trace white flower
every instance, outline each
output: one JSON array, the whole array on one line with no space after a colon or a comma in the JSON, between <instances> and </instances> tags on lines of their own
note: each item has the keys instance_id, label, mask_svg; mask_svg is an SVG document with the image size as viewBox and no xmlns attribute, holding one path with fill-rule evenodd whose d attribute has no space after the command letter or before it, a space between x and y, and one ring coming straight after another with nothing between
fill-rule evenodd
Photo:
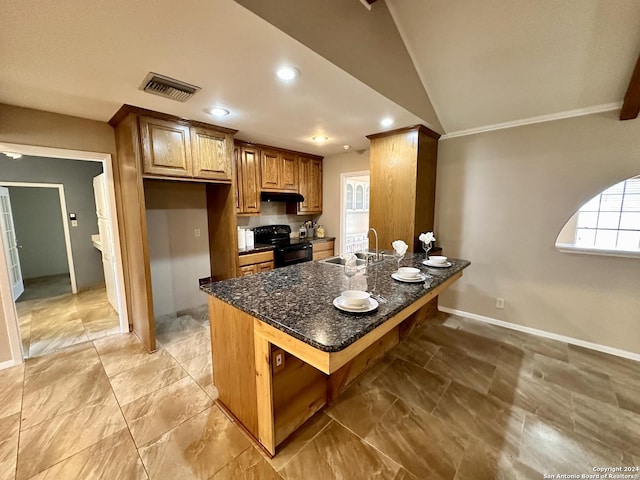
<instances>
[{"instance_id":1,"label":"white flower","mask_svg":"<svg viewBox=\"0 0 640 480\"><path fill-rule=\"evenodd\" d=\"M436 239L433 232L429 232L425 233L421 233L419 237L419 240L424 243L429 243L434 242L437 240Z\"/></svg>"},{"instance_id":2,"label":"white flower","mask_svg":"<svg viewBox=\"0 0 640 480\"><path fill-rule=\"evenodd\" d=\"M404 241L400 240L395 240L397 241L392 242L392 246L395 252L399 255L403 255L407 252L408 246Z\"/></svg>"}]
</instances>

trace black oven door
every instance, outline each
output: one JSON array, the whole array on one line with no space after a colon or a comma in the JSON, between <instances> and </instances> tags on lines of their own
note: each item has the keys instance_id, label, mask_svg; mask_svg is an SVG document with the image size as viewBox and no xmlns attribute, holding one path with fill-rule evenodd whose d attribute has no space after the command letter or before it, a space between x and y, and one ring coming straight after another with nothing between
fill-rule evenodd
<instances>
[{"instance_id":1,"label":"black oven door","mask_svg":"<svg viewBox=\"0 0 640 480\"><path fill-rule=\"evenodd\" d=\"M312 244L299 244L297 245L290 245L276 248L274 252L274 266L277 268L291 265L304 262L311 261L313 257Z\"/></svg>"}]
</instances>

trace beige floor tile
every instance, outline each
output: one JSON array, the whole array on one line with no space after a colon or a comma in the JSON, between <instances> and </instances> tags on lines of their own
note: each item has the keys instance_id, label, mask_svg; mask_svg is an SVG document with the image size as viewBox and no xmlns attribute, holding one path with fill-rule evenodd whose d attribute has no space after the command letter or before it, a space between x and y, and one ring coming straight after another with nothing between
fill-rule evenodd
<instances>
[{"instance_id":1,"label":"beige floor tile","mask_svg":"<svg viewBox=\"0 0 640 480\"><path fill-rule=\"evenodd\" d=\"M310 419L299 429L281 444L277 448L275 457L266 459L276 471L280 472L288 462L292 459L317 435L332 422L332 419L323 412L319 412Z\"/></svg>"},{"instance_id":2,"label":"beige floor tile","mask_svg":"<svg viewBox=\"0 0 640 480\"><path fill-rule=\"evenodd\" d=\"M160 389L123 406L122 410L136 444L142 446L211 406L213 402L209 397L190 377L186 377L166 387Z\"/></svg>"},{"instance_id":3,"label":"beige floor tile","mask_svg":"<svg viewBox=\"0 0 640 480\"><path fill-rule=\"evenodd\" d=\"M160 351L153 354L145 354L151 359L135 367L113 375L110 379L112 388L120 405L124 405L137 399L154 392L175 382L187 376L187 372L165 351Z\"/></svg>"},{"instance_id":4,"label":"beige floor tile","mask_svg":"<svg viewBox=\"0 0 640 480\"><path fill-rule=\"evenodd\" d=\"M568 349L568 345L564 342L557 341L552 339L531 335L522 332L511 330L509 335L505 337L504 341L524 350L528 352L535 353L551 358L565 362L569 361Z\"/></svg>"},{"instance_id":5,"label":"beige floor tile","mask_svg":"<svg viewBox=\"0 0 640 480\"><path fill-rule=\"evenodd\" d=\"M487 393L497 366L464 354L459 350L448 347L441 347L426 365L425 368L443 378L449 378L478 391L482 393Z\"/></svg>"},{"instance_id":6,"label":"beige floor tile","mask_svg":"<svg viewBox=\"0 0 640 480\"><path fill-rule=\"evenodd\" d=\"M0 371L0 419L20 412L22 407L22 398L25 366L23 364L17 366L11 367Z\"/></svg>"},{"instance_id":7,"label":"beige floor tile","mask_svg":"<svg viewBox=\"0 0 640 480\"><path fill-rule=\"evenodd\" d=\"M16 413L12 415L0 418L0 479L11 479L15 478L18 447L20 420L20 414Z\"/></svg>"},{"instance_id":8,"label":"beige floor tile","mask_svg":"<svg viewBox=\"0 0 640 480\"><path fill-rule=\"evenodd\" d=\"M218 389L213 384L209 384L207 385L201 386L201 387L210 398L214 401L218 400L219 394Z\"/></svg>"},{"instance_id":9,"label":"beige floor tile","mask_svg":"<svg viewBox=\"0 0 640 480\"><path fill-rule=\"evenodd\" d=\"M80 408L64 413L21 432L20 437L17 476L17 480L27 479L36 474L102 440L125 428L126 424L113 395L108 395L102 403Z\"/></svg>"},{"instance_id":10,"label":"beige floor tile","mask_svg":"<svg viewBox=\"0 0 640 480\"><path fill-rule=\"evenodd\" d=\"M175 341L163 346L177 361L181 364L194 357L206 354L211 355L211 340L210 333L206 328L198 331L192 335L182 339Z\"/></svg>"},{"instance_id":11,"label":"beige floor tile","mask_svg":"<svg viewBox=\"0 0 640 480\"><path fill-rule=\"evenodd\" d=\"M279 480L282 478L260 454L252 447L250 447L240 455L231 461L215 474L211 478L211 480Z\"/></svg>"},{"instance_id":12,"label":"beige floor tile","mask_svg":"<svg viewBox=\"0 0 640 480\"><path fill-rule=\"evenodd\" d=\"M213 379L212 360L211 353L205 353L179 363L196 382L202 387L213 383Z\"/></svg>"},{"instance_id":13,"label":"beige floor tile","mask_svg":"<svg viewBox=\"0 0 640 480\"><path fill-rule=\"evenodd\" d=\"M618 408L609 404L580 395L573 395L573 407L576 433L580 434L591 440L599 442L608 447L640 456L640 414Z\"/></svg>"},{"instance_id":14,"label":"beige floor tile","mask_svg":"<svg viewBox=\"0 0 640 480\"><path fill-rule=\"evenodd\" d=\"M381 389L370 386L364 386L356 384L349 388L339 396L335 404L326 410L326 414L330 416L343 425L358 435L363 438L367 435L382 416L391 406L395 402L396 397Z\"/></svg>"},{"instance_id":15,"label":"beige floor tile","mask_svg":"<svg viewBox=\"0 0 640 480\"><path fill-rule=\"evenodd\" d=\"M583 369L591 369L608 375L621 381L628 380L638 380L640 368L640 362L574 345L569 345L569 363Z\"/></svg>"},{"instance_id":16,"label":"beige floor tile","mask_svg":"<svg viewBox=\"0 0 640 480\"><path fill-rule=\"evenodd\" d=\"M101 356L110 352L141 343L134 333L126 333L110 336L111 337L97 339L93 341L96 349Z\"/></svg>"},{"instance_id":17,"label":"beige floor tile","mask_svg":"<svg viewBox=\"0 0 640 480\"><path fill-rule=\"evenodd\" d=\"M390 366L385 369L383 374L377 377L372 383L373 386L386 391L428 412L432 410L447 387L450 381L413 364L400 360L395 360Z\"/></svg>"},{"instance_id":18,"label":"beige floor tile","mask_svg":"<svg viewBox=\"0 0 640 480\"><path fill-rule=\"evenodd\" d=\"M192 480L209 478L250 446L249 442L241 432L222 413L218 408L214 406L168 432L149 445L139 449L140 454L151 479Z\"/></svg>"},{"instance_id":19,"label":"beige floor tile","mask_svg":"<svg viewBox=\"0 0 640 480\"><path fill-rule=\"evenodd\" d=\"M37 326L32 324L30 335L29 356L31 357L40 356L60 349L65 347L84 342L89 340L81 320L77 319L67 320L67 321L54 324L39 325Z\"/></svg>"},{"instance_id":20,"label":"beige floor tile","mask_svg":"<svg viewBox=\"0 0 640 480\"><path fill-rule=\"evenodd\" d=\"M640 414L640 366L639 368L639 373L637 378L633 380L629 379L621 380L615 377L610 378L619 406L624 409Z\"/></svg>"},{"instance_id":21,"label":"beige floor tile","mask_svg":"<svg viewBox=\"0 0 640 480\"><path fill-rule=\"evenodd\" d=\"M105 397L112 395L110 384L96 355L96 361L86 363L83 369L73 367L66 371L61 368L53 368L48 371L48 375L41 374L30 378L25 384L24 393L24 403L21 429L24 430L63 413L79 408L102 403ZM62 368L71 364L60 364Z\"/></svg>"},{"instance_id":22,"label":"beige floor tile","mask_svg":"<svg viewBox=\"0 0 640 480\"><path fill-rule=\"evenodd\" d=\"M617 406L617 400L608 376L604 374L591 370L583 370L571 364L537 354L535 354L533 369L533 376L562 387L576 393L591 397Z\"/></svg>"},{"instance_id":23,"label":"beige floor tile","mask_svg":"<svg viewBox=\"0 0 640 480\"><path fill-rule=\"evenodd\" d=\"M401 359L419 366L424 367L440 347L428 341L425 337L421 330L413 332L399 343L398 345L389 352L390 356Z\"/></svg>"},{"instance_id":24,"label":"beige floor tile","mask_svg":"<svg viewBox=\"0 0 640 480\"><path fill-rule=\"evenodd\" d=\"M40 357L29 358L26 362L25 381L27 381L31 375L35 375L42 371L52 368L62 368L59 364L70 362L70 357L80 352L85 352L86 355L90 356L86 358L93 358L96 352L92 342L86 342L66 347L64 348Z\"/></svg>"},{"instance_id":25,"label":"beige floor tile","mask_svg":"<svg viewBox=\"0 0 640 480\"><path fill-rule=\"evenodd\" d=\"M109 377L113 376L144 365L154 360L159 356L167 356L166 352L160 351L150 354L146 348L139 342L135 342L128 346L105 353L101 353L100 358L106 372Z\"/></svg>"},{"instance_id":26,"label":"beige floor tile","mask_svg":"<svg viewBox=\"0 0 640 480\"><path fill-rule=\"evenodd\" d=\"M168 316L160 317L156 319L155 329L156 337L160 345L164 346L178 341L194 334L204 332L208 330L199 322L187 315L180 317Z\"/></svg>"},{"instance_id":27,"label":"beige floor tile","mask_svg":"<svg viewBox=\"0 0 640 480\"><path fill-rule=\"evenodd\" d=\"M399 470L399 465L369 445L337 422L332 422L308 443L279 473L286 479L324 480L328 478L366 478L393 479Z\"/></svg>"},{"instance_id":28,"label":"beige floor tile","mask_svg":"<svg viewBox=\"0 0 640 480\"><path fill-rule=\"evenodd\" d=\"M557 385L526 374L519 375L514 373L505 367L501 366L496 370L489 393L506 404L515 406L553 422L568 429L573 431L573 420L571 406L572 397L570 391Z\"/></svg>"},{"instance_id":29,"label":"beige floor tile","mask_svg":"<svg viewBox=\"0 0 640 480\"><path fill-rule=\"evenodd\" d=\"M495 365L500 356L503 344L497 341L459 329L453 329L438 325L433 325L425 331L425 338L434 344L464 351L468 355Z\"/></svg>"},{"instance_id":30,"label":"beige floor tile","mask_svg":"<svg viewBox=\"0 0 640 480\"><path fill-rule=\"evenodd\" d=\"M518 461L517 458L511 455L501 453L479 442L470 442L465 452L456 476L455 480L539 480L544 477L541 473L526 465Z\"/></svg>"},{"instance_id":31,"label":"beige floor tile","mask_svg":"<svg viewBox=\"0 0 640 480\"><path fill-rule=\"evenodd\" d=\"M134 444L128 431L124 429L87 448L31 478L30 480L90 479L137 480L142 480L148 478Z\"/></svg>"},{"instance_id":32,"label":"beige floor tile","mask_svg":"<svg viewBox=\"0 0 640 480\"><path fill-rule=\"evenodd\" d=\"M490 396L483 394L453 381L440 400L433 413L464 432L481 440L497 450L517 455L523 426L524 411L504 403Z\"/></svg>"},{"instance_id":33,"label":"beige floor tile","mask_svg":"<svg viewBox=\"0 0 640 480\"><path fill-rule=\"evenodd\" d=\"M520 451L519 460L543 474L592 474L594 466L615 466L624 465L625 455L602 446L574 433L568 432L551 423L527 414L525 421Z\"/></svg>"},{"instance_id":34,"label":"beige floor tile","mask_svg":"<svg viewBox=\"0 0 640 480\"><path fill-rule=\"evenodd\" d=\"M366 441L391 458L408 471L419 478L438 479L453 479L469 437L462 431L433 415L399 400L389 409L366 437Z\"/></svg>"}]
</instances>

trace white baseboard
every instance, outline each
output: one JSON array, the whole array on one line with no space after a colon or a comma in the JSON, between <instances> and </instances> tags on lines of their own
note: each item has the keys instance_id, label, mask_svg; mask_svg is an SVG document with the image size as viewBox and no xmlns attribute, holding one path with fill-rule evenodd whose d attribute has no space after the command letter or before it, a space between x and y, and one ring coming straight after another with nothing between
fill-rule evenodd
<instances>
[{"instance_id":1,"label":"white baseboard","mask_svg":"<svg viewBox=\"0 0 640 480\"><path fill-rule=\"evenodd\" d=\"M443 312L453 314L494 325L534 335L559 341L598 351L609 354L633 360L640 361L640 354L626 351L578 339L541 330L515 324L459 310L453 309L447 307L439 306L439 310Z\"/></svg>"},{"instance_id":2,"label":"white baseboard","mask_svg":"<svg viewBox=\"0 0 640 480\"><path fill-rule=\"evenodd\" d=\"M10 368L17 365L14 361L15 360L7 360L9 361L1 362L0 363L0 370Z\"/></svg>"}]
</instances>

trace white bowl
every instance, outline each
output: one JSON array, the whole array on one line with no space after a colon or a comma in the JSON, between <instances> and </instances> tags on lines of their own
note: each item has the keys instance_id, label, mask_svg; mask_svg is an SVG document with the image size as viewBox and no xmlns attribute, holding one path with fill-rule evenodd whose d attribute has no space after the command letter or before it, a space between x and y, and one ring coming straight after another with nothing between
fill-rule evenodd
<instances>
[{"instance_id":1,"label":"white bowl","mask_svg":"<svg viewBox=\"0 0 640 480\"><path fill-rule=\"evenodd\" d=\"M400 267L397 272L399 276L404 278L411 279L419 277L420 271L418 268L411 267Z\"/></svg>"},{"instance_id":2,"label":"white bowl","mask_svg":"<svg viewBox=\"0 0 640 480\"><path fill-rule=\"evenodd\" d=\"M429 256L429 261L436 264L443 264L447 262L448 257L444 256Z\"/></svg>"},{"instance_id":3,"label":"white bowl","mask_svg":"<svg viewBox=\"0 0 640 480\"><path fill-rule=\"evenodd\" d=\"M348 290L342 292L342 296L344 300L344 304L348 306L355 307L361 307L365 306L368 302L370 294L364 291L354 290Z\"/></svg>"}]
</instances>

